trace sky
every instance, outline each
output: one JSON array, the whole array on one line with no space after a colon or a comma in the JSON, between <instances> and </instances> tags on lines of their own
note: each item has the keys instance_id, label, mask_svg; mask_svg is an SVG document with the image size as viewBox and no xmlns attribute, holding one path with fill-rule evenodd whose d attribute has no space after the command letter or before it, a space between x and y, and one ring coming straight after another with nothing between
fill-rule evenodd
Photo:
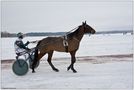
<instances>
[{"instance_id":1,"label":"sky","mask_svg":"<svg viewBox=\"0 0 134 90\"><path fill-rule=\"evenodd\" d=\"M47 1L34 1L30 0L26 1L21 1L17 0L19 1L5 1L1 2L1 21L2 31L5 31L13 33L21 32L25 33L32 32L66 32L80 25L86 20L87 24L94 28L97 31L119 30L123 30L132 29L132 1L127 0L123 1L118 0L118 1L91 1L81 1L83 0L77 1L70 1L72 0L66 1L51 1L53 0Z\"/></svg>"}]
</instances>

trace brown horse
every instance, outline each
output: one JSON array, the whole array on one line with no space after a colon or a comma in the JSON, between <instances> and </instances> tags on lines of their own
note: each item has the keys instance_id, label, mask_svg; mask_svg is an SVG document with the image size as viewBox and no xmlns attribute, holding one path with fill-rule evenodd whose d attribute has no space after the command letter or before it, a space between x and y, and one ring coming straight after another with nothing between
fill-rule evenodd
<instances>
[{"instance_id":1,"label":"brown horse","mask_svg":"<svg viewBox=\"0 0 134 90\"><path fill-rule=\"evenodd\" d=\"M78 26L77 30L76 30L73 32L66 35L66 41L67 45L65 46L63 42L65 41L65 38L63 37L48 37L43 39L39 41L36 47L35 56L34 63L33 61L32 68L32 72L35 72L34 68L38 60L39 60L46 54L48 54L48 58L47 60L49 64L52 68L52 69L57 72L60 71L56 68L54 66L51 61L52 57L54 51L65 52L66 52L70 53L71 57L71 63L69 67L67 69L68 71L71 67L71 69L74 73L78 72L74 69L74 64L76 60L75 56L76 52L79 48L79 45L82 38L84 34L88 33L93 34L96 32L93 28L86 24L86 22L83 22L82 25Z\"/></svg>"}]
</instances>

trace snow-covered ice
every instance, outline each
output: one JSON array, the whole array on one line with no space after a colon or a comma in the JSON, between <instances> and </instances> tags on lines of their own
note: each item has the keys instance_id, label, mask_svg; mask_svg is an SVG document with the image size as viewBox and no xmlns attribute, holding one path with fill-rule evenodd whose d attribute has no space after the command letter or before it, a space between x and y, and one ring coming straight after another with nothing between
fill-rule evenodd
<instances>
[{"instance_id":1,"label":"snow-covered ice","mask_svg":"<svg viewBox=\"0 0 134 90\"><path fill-rule=\"evenodd\" d=\"M26 75L22 76L16 76L12 71L12 63L9 64L9 63L2 64L2 88L17 89L31 89L35 88L42 89L51 89L49 90L56 89L60 90L67 89L72 89L70 90L77 89L85 89L96 90L100 89L111 90L111 89L116 90L132 90L132 57L128 58L122 57L121 58L117 57L118 58L110 57L105 57L107 58L99 57L91 58L93 57L89 58L86 58L86 60L83 59L79 60L79 57L75 64L75 68L78 72L79 73L74 73L71 71L66 71L67 68L70 63L70 59L62 59L53 60L54 65L61 71L57 72L54 72L50 67L47 62L43 60L40 65L36 70L36 73L31 73L31 69Z\"/></svg>"}]
</instances>

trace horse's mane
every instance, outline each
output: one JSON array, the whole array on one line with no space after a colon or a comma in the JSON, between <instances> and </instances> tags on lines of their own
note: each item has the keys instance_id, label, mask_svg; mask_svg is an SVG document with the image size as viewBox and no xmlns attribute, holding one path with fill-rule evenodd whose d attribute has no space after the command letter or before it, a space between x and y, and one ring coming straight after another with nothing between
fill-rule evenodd
<instances>
[{"instance_id":1,"label":"horse's mane","mask_svg":"<svg viewBox=\"0 0 134 90\"><path fill-rule=\"evenodd\" d=\"M74 32L70 33L66 36L69 36L67 37L71 39L75 36L77 36L80 28L80 25Z\"/></svg>"}]
</instances>

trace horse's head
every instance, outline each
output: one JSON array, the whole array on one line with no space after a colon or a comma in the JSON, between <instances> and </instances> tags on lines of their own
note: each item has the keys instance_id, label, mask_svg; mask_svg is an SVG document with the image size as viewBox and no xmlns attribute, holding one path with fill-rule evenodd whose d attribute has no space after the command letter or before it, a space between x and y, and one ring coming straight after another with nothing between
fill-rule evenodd
<instances>
[{"instance_id":1,"label":"horse's head","mask_svg":"<svg viewBox=\"0 0 134 90\"><path fill-rule=\"evenodd\" d=\"M96 31L90 26L87 24L86 25L86 21L82 23L82 27L84 28L84 33L96 34L95 33Z\"/></svg>"}]
</instances>

